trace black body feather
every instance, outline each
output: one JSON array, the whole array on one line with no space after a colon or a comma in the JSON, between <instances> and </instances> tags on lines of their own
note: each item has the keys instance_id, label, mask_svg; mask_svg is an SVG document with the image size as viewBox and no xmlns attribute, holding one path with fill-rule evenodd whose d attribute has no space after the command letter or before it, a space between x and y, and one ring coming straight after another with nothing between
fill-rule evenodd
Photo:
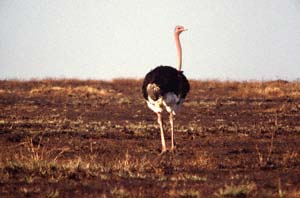
<instances>
[{"instance_id":1,"label":"black body feather","mask_svg":"<svg viewBox=\"0 0 300 198\"><path fill-rule=\"evenodd\" d=\"M183 72L169 66L159 66L147 73L144 80L142 88L143 96L147 101L148 99L148 95L147 88L148 84L156 84L159 88L159 95L162 96L167 93L170 92L174 93L184 99L188 93L190 89L190 86L188 81ZM157 100L158 97L152 98L154 97L150 97L154 100Z\"/></svg>"}]
</instances>

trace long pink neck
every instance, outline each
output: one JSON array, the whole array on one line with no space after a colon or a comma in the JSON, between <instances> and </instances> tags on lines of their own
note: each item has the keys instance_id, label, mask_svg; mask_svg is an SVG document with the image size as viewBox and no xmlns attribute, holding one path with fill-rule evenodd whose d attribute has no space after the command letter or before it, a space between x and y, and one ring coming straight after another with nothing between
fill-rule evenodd
<instances>
[{"instance_id":1,"label":"long pink neck","mask_svg":"<svg viewBox=\"0 0 300 198\"><path fill-rule=\"evenodd\" d=\"M180 41L179 36L179 35L180 34L176 33L173 35L175 36L175 40L177 51L178 61L177 70L180 71L181 71L182 63L182 50Z\"/></svg>"}]
</instances>

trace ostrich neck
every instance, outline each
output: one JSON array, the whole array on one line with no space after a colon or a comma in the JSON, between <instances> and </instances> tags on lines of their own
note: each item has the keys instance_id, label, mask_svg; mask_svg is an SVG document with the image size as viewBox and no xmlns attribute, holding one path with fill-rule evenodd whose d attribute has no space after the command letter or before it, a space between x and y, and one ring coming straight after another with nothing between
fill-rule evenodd
<instances>
[{"instance_id":1,"label":"ostrich neck","mask_svg":"<svg viewBox=\"0 0 300 198\"><path fill-rule=\"evenodd\" d=\"M182 50L180 41L179 34L176 34L175 32L174 37L175 35L175 40L177 51L178 62L177 69L179 71L181 71L182 63Z\"/></svg>"}]
</instances>

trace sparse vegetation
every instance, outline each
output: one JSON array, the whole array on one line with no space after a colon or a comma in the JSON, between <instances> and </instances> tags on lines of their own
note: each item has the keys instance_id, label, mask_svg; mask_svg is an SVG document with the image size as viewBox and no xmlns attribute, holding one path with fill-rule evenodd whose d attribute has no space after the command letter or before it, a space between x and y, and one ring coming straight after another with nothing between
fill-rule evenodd
<instances>
[{"instance_id":1,"label":"sparse vegetation","mask_svg":"<svg viewBox=\"0 0 300 198\"><path fill-rule=\"evenodd\" d=\"M79 196L90 197L299 197L300 159L300 148L298 143L300 132L299 122L300 118L300 83L279 80L267 82L249 82L191 81L191 92L182 108L182 112L176 119L175 129L177 150L173 153L169 152L159 157L160 141L159 130L152 112L145 106L141 93L141 80L120 79L106 81L67 79L46 79L28 81L8 80L0 80L0 147L0 197L75 197ZM170 138L167 131L166 136Z\"/></svg>"},{"instance_id":2,"label":"sparse vegetation","mask_svg":"<svg viewBox=\"0 0 300 198\"><path fill-rule=\"evenodd\" d=\"M247 197L250 193L252 191L256 188L256 185L253 183L247 183L245 184L234 185L234 184L229 185L225 185L225 187L220 189L218 193L215 194L219 197L242 198L245 197Z\"/></svg>"}]
</instances>

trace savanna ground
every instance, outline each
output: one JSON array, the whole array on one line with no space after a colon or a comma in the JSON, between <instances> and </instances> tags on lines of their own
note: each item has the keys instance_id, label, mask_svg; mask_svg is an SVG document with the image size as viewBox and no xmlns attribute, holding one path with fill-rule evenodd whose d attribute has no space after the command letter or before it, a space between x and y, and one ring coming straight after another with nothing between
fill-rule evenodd
<instances>
[{"instance_id":1,"label":"savanna ground","mask_svg":"<svg viewBox=\"0 0 300 198\"><path fill-rule=\"evenodd\" d=\"M5 80L0 81L0 197L300 197L300 82L275 81L269 82L230 82L208 81L191 81L191 90L180 113L175 119L175 137L177 149L174 153L159 155L161 147L160 136L155 114L147 108L141 93L141 80L119 79L111 81L100 81L92 80L82 81L73 79L63 80L46 79L29 81ZM170 146L170 133L167 131L167 145ZM165 115L166 130L170 128Z\"/></svg>"}]
</instances>

